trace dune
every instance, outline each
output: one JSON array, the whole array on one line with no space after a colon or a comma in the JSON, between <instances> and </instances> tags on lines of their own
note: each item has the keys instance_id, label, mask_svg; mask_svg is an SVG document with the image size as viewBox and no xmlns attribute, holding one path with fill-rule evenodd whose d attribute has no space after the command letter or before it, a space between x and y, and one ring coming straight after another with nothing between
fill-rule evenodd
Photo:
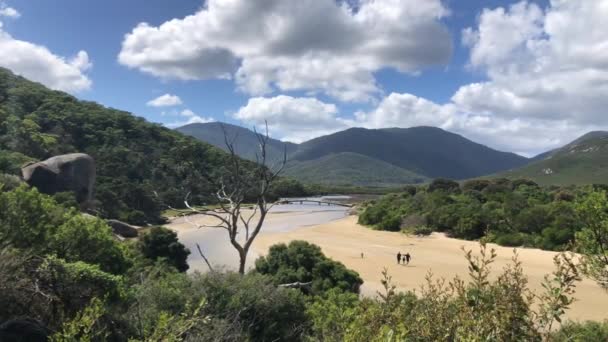
<instances>
[{"instance_id":1,"label":"dune","mask_svg":"<svg viewBox=\"0 0 608 342\"><path fill-rule=\"evenodd\" d=\"M429 272L433 273L435 279L444 278L449 281L457 275L464 279L468 279L467 263L462 248L479 253L479 243L454 239L435 233L428 237L415 237L397 233L372 230L357 224L357 216L349 216L342 219L320 225L299 228L288 232L271 232L260 235L253 246L257 254L264 255L270 246L277 243L287 243L293 240L303 240L319 245L327 256L344 264L349 268L358 272L365 282L361 294L372 296L381 288L381 271L387 268L394 284L400 290L419 290ZM566 313L566 318L577 321L608 319L608 293L591 280L585 279L578 283L575 295L576 301ZM541 283L545 275L550 273L554 270L553 258L558 253L534 249L518 248L517 252L529 281L529 288L536 293L542 292ZM489 244L488 246L496 250L497 257L492 266L493 276L497 276L506 265L511 262L515 249ZM397 252L412 254L412 261L408 266L398 265L396 259Z\"/></svg>"}]
</instances>

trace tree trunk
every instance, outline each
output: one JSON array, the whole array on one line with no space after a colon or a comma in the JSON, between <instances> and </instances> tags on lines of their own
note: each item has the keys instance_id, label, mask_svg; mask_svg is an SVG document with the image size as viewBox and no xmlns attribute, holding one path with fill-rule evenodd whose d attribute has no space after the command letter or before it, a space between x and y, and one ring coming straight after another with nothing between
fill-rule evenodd
<instances>
[{"instance_id":1,"label":"tree trunk","mask_svg":"<svg viewBox=\"0 0 608 342\"><path fill-rule=\"evenodd\" d=\"M238 272L242 275L244 275L245 271L246 261L247 255L247 251L242 251L244 252L239 253L239 270Z\"/></svg>"}]
</instances>

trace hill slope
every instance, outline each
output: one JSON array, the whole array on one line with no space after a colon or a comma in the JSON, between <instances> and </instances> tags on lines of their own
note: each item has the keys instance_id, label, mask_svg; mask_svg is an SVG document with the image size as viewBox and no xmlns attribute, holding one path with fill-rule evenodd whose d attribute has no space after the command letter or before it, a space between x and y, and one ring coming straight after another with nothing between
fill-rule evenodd
<instances>
[{"instance_id":1,"label":"hill slope","mask_svg":"<svg viewBox=\"0 0 608 342\"><path fill-rule=\"evenodd\" d=\"M235 149L238 155L246 159L255 160L258 149L258 140L255 133L248 129L238 126L225 123L212 122L210 123L197 123L175 128L179 132L188 135L213 145L227 151L227 149L224 138L223 126L226 133L229 138L234 140ZM288 142L284 142L274 139L269 139L267 147L267 153L271 160L280 160L283 156L285 149L288 154L294 153L298 145Z\"/></svg>"},{"instance_id":2,"label":"hill slope","mask_svg":"<svg viewBox=\"0 0 608 342\"><path fill-rule=\"evenodd\" d=\"M286 148L289 156L288 175L307 183L370 185L376 186L414 183L431 178L443 177L457 179L463 179L486 175L522 166L528 163L528 159L512 153L500 152L473 142L461 136L434 127L416 127L412 128L369 129L353 128L311 140L298 145L274 140L270 142L270 154L273 159L279 159ZM224 135L219 122L184 126L176 130L192 136L221 148L225 148ZM257 140L253 132L244 128L224 123L228 136L237 136L237 152L244 158L255 159Z\"/></svg>"},{"instance_id":3,"label":"hill slope","mask_svg":"<svg viewBox=\"0 0 608 342\"><path fill-rule=\"evenodd\" d=\"M427 178L385 162L378 160L359 154L348 152L343 152L324 156L315 160L301 161L292 160L285 169L285 175L307 183L315 183L329 185L383 186L391 186L403 184L421 183L429 180Z\"/></svg>"},{"instance_id":4,"label":"hill slope","mask_svg":"<svg viewBox=\"0 0 608 342\"><path fill-rule=\"evenodd\" d=\"M600 183L604 184L608 183L608 132L591 132L577 139L571 143L561 148L549 152L542 159L518 169L506 172L500 175L509 178L526 178L531 179L540 184L545 185L560 185Z\"/></svg>"},{"instance_id":5,"label":"hill slope","mask_svg":"<svg viewBox=\"0 0 608 342\"><path fill-rule=\"evenodd\" d=\"M407 128L371 129L353 128L326 136L320 137L301 144L292 159L300 161L305 161L317 159L326 155L344 152L352 152L389 163L396 166L430 178L442 177L456 179L470 178L519 167L528 163L528 159L512 153L501 152L473 142L461 136L433 127L414 127Z\"/></svg>"},{"instance_id":6,"label":"hill slope","mask_svg":"<svg viewBox=\"0 0 608 342\"><path fill-rule=\"evenodd\" d=\"M157 124L150 123L129 113L104 107L95 103L80 101L68 94L50 90L39 84L14 75L9 70L0 68L0 173L18 174L21 164L28 160L42 160L55 155L74 152L84 152L95 158L97 169L96 198L99 202L98 209L103 216L115 218L139 224L159 221L161 208L160 197L165 204L180 205L187 191L200 196L199 200L205 200L205 194L211 193L206 181L208 175L223 165L226 157L220 150Z\"/></svg>"}]
</instances>

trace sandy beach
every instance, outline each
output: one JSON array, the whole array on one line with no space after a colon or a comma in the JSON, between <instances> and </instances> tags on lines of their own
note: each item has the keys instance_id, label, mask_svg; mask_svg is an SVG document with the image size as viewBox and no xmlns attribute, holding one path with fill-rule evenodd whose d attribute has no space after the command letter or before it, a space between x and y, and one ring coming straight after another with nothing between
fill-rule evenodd
<instances>
[{"instance_id":1,"label":"sandy beach","mask_svg":"<svg viewBox=\"0 0 608 342\"><path fill-rule=\"evenodd\" d=\"M466 280L467 274L467 263L461 248L471 249L474 253L479 251L479 243L448 238L440 234L434 234L428 237L409 237L400 233L377 231L358 225L356 216L349 216L332 222L310 227L303 227L287 232L270 232L260 235L254 245L255 253L263 255L268 249L273 244L295 240L305 240L320 246L326 255L345 264L349 268L356 270L365 281L362 291L363 295L373 295L380 287L381 271L386 267L392 277L394 283L400 290L417 290L425 281L425 277L430 270L436 278L451 279L457 275ZM572 320L608 320L608 293L587 278L578 284L575 296L577 300L565 316ZM542 291L541 282L545 274L552 272L555 253L536 249L518 249L519 258L523 264L524 271L529 279L529 287L538 294ZM492 267L495 276L510 262L513 255L513 249L490 244L496 251L498 256ZM396 256L398 251L402 253L409 252L412 256L412 261L409 266L397 265Z\"/></svg>"}]
</instances>

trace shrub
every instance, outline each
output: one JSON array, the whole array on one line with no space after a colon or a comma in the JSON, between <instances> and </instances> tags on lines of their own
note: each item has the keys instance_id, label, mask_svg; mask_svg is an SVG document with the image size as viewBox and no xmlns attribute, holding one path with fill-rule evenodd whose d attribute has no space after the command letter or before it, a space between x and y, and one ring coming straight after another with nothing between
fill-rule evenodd
<instances>
[{"instance_id":1,"label":"shrub","mask_svg":"<svg viewBox=\"0 0 608 342\"><path fill-rule=\"evenodd\" d=\"M418 214L412 214L402 219L401 225L401 229L403 230L407 230L413 228L415 228L421 226L426 226L427 222L427 220L426 216Z\"/></svg>"},{"instance_id":2,"label":"shrub","mask_svg":"<svg viewBox=\"0 0 608 342\"><path fill-rule=\"evenodd\" d=\"M525 245L528 236L524 234L520 233L498 233L495 238L493 242L503 246L516 247Z\"/></svg>"},{"instance_id":3,"label":"shrub","mask_svg":"<svg viewBox=\"0 0 608 342\"><path fill-rule=\"evenodd\" d=\"M589 321L580 323L568 321L563 324L560 329L553 333L550 339L551 341L560 342L574 341L578 342L595 341L608 341L608 321L598 322Z\"/></svg>"},{"instance_id":4,"label":"shrub","mask_svg":"<svg viewBox=\"0 0 608 342\"><path fill-rule=\"evenodd\" d=\"M279 244L271 246L268 255L260 258L255 263L256 272L263 274L270 275L276 284L282 284L298 282L306 283L312 282L311 288L313 293L320 294L333 288L358 294L360 286L363 282L357 273L348 269L342 264L326 257L318 246L304 241L292 241L289 245Z\"/></svg>"},{"instance_id":5,"label":"shrub","mask_svg":"<svg viewBox=\"0 0 608 342\"><path fill-rule=\"evenodd\" d=\"M189 267L187 261L188 256L190 252L183 244L179 242L176 233L164 227L153 227L148 232L143 235L139 245L141 251L146 258L153 260L161 258L165 259L171 265L181 272L185 272Z\"/></svg>"},{"instance_id":6,"label":"shrub","mask_svg":"<svg viewBox=\"0 0 608 342\"><path fill-rule=\"evenodd\" d=\"M57 228L56 233L50 238L49 245L50 249L59 257L71 262L78 261L83 261L92 264L98 265L104 271L116 274L125 272L129 266L127 259L120 245L114 238L110 227L102 220L92 217L78 215L73 217Z\"/></svg>"},{"instance_id":7,"label":"shrub","mask_svg":"<svg viewBox=\"0 0 608 342\"><path fill-rule=\"evenodd\" d=\"M426 226L415 226L417 227L414 227L409 231L413 234L419 236L428 236L432 234L434 232L433 231L430 227Z\"/></svg>"},{"instance_id":8,"label":"shrub","mask_svg":"<svg viewBox=\"0 0 608 342\"><path fill-rule=\"evenodd\" d=\"M401 216L395 213L385 215L382 219L377 225L378 228L382 230L391 231L399 231L401 228L401 220L402 222Z\"/></svg>"},{"instance_id":9,"label":"shrub","mask_svg":"<svg viewBox=\"0 0 608 342\"><path fill-rule=\"evenodd\" d=\"M192 285L192 291L189 295L195 298L206 298L207 303L205 311L215 317L228 322L235 322L246 336L237 340L264 341L299 341L309 328L308 318L306 314L304 296L296 290L277 287L271 278L259 274L251 273L243 276L236 273L223 273L211 272L204 275L195 274Z\"/></svg>"},{"instance_id":10,"label":"shrub","mask_svg":"<svg viewBox=\"0 0 608 342\"><path fill-rule=\"evenodd\" d=\"M442 191L448 193L458 193L460 192L460 188L459 183L456 182L452 180L439 178L434 180L429 184L428 189L429 192Z\"/></svg>"},{"instance_id":11,"label":"shrub","mask_svg":"<svg viewBox=\"0 0 608 342\"><path fill-rule=\"evenodd\" d=\"M49 240L59 226L75 213L66 213L65 209L58 205L48 196L41 194L35 189L31 189L24 184L13 191L9 192L0 192L0 243L4 245L9 245L16 248L37 250L38 252L47 250Z\"/></svg>"},{"instance_id":12,"label":"shrub","mask_svg":"<svg viewBox=\"0 0 608 342\"><path fill-rule=\"evenodd\" d=\"M0 173L0 191L11 191L17 188L23 183L20 179L19 177L13 175Z\"/></svg>"}]
</instances>

